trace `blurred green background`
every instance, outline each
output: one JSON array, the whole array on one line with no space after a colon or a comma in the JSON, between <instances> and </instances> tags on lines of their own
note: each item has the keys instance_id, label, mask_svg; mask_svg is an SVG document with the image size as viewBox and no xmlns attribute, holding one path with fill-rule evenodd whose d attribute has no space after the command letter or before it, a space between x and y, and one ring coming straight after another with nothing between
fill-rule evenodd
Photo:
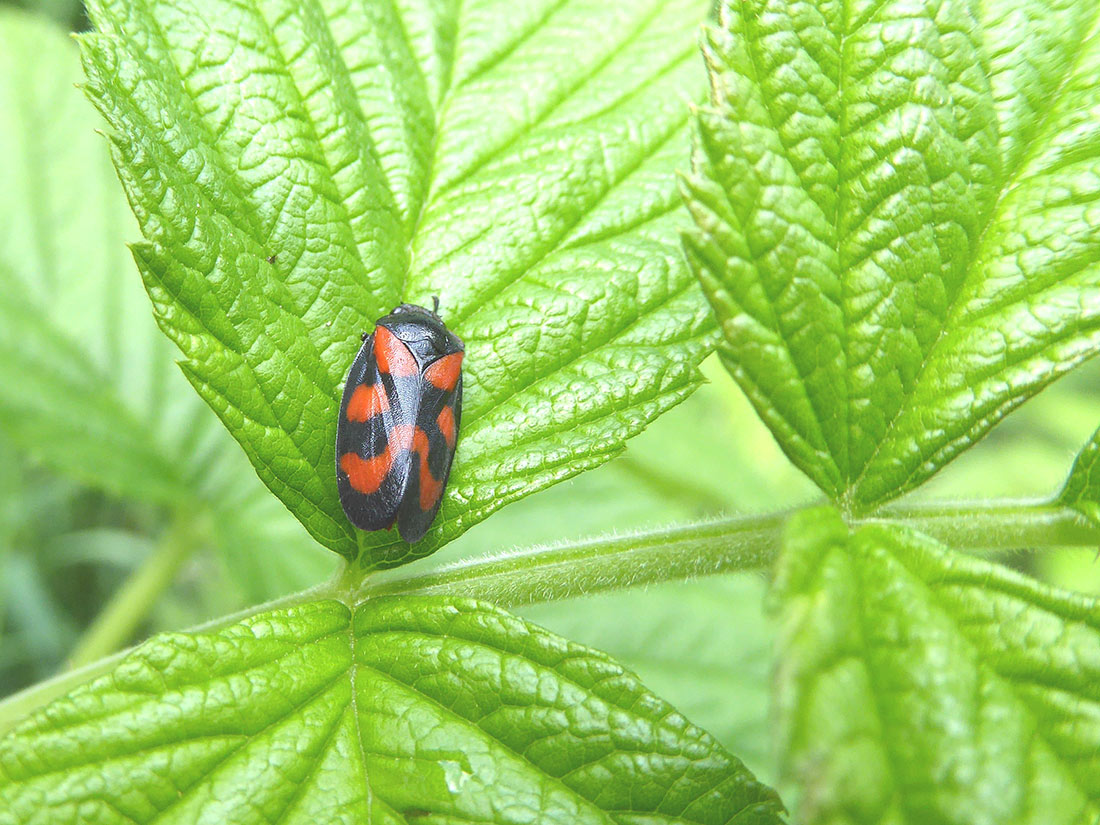
<instances>
[{"instance_id":1,"label":"blurred green background","mask_svg":"<svg viewBox=\"0 0 1100 825\"><path fill-rule=\"evenodd\" d=\"M88 631L126 582L146 588L131 616L133 642L161 629L179 629L316 584L333 572L337 558L318 547L258 480L242 453L180 374L171 345L158 331L125 244L138 236L108 158L96 115L75 86L80 80L77 47L64 33L88 25L79 4L61 0L0 5L0 697L48 677L97 648ZM633 441L626 453L602 468L512 505L417 567L422 570L458 558L723 514L780 509L815 499L814 489L785 459L728 376L713 359L704 366L710 383ZM637 671L650 687L724 742L768 782L776 778L769 752L767 697L772 637L762 606L766 584L762 576L737 574L528 608L526 616L570 638L603 648ZM1059 486L1076 451L1100 421L1100 365L1093 364L1053 386L916 494L925 498L1047 495ZM1005 561L1046 580L1079 590L1100 592L1095 549L1022 553Z\"/></svg>"}]
</instances>

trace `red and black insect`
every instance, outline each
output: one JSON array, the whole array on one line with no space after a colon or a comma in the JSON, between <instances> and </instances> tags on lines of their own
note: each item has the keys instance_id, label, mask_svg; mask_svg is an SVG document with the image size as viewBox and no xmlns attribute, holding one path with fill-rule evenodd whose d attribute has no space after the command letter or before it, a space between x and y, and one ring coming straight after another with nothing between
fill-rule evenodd
<instances>
[{"instance_id":1,"label":"red and black insect","mask_svg":"<svg viewBox=\"0 0 1100 825\"><path fill-rule=\"evenodd\" d=\"M423 537L437 514L450 471L461 417L463 342L447 329L436 313L416 305L402 304L377 322L373 335L363 335L363 344L350 369L341 403L336 442L337 483L342 506L351 523L363 530L381 530L397 526L402 539L412 544Z\"/></svg>"}]
</instances>

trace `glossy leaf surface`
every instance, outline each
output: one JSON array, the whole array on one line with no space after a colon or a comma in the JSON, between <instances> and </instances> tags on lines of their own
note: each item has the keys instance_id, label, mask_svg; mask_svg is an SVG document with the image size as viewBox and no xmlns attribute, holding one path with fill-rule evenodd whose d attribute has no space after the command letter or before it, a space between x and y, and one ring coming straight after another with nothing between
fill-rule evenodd
<instances>
[{"instance_id":1,"label":"glossy leaf surface","mask_svg":"<svg viewBox=\"0 0 1100 825\"><path fill-rule=\"evenodd\" d=\"M554 823L731 823L761 825L781 822L778 799L708 735L692 725L603 654L562 639L495 608L467 601L406 597L373 600L352 611L339 602L324 601L262 614L215 633L159 636L128 656L113 672L35 715L0 743L0 821L3 825L96 821L102 823L324 823L527 822Z\"/></svg>"},{"instance_id":2,"label":"glossy leaf surface","mask_svg":"<svg viewBox=\"0 0 1100 825\"><path fill-rule=\"evenodd\" d=\"M1100 98L1100 37L1096 4L1013 1L980 5L961 0L848 4L754 1L723 5L721 24L708 30L704 49L711 76L711 103L698 114L693 169L684 189L697 226L686 237L686 249L723 328L723 358L791 459L829 495L858 513L921 484L1018 405L1100 348Z\"/></svg>"},{"instance_id":3,"label":"glossy leaf surface","mask_svg":"<svg viewBox=\"0 0 1100 825\"><path fill-rule=\"evenodd\" d=\"M682 399L698 382L696 366L707 348L708 312L677 247L682 217L673 174L686 152L687 101L702 90L695 36L707 4L698 0L509 3L253 2L188 3L97 2L91 6L98 33L83 40L89 92L110 125L115 161L146 240L134 250L161 327L183 352L185 374L245 449L261 478L321 543L350 558L363 551L367 566L390 566L430 552L508 502L605 461L654 417ZM466 343L462 432L448 491L434 530L412 550L391 533L358 534L345 519L336 496L333 445L341 386L363 331L403 299L429 306L438 295L444 320Z\"/></svg>"}]
</instances>

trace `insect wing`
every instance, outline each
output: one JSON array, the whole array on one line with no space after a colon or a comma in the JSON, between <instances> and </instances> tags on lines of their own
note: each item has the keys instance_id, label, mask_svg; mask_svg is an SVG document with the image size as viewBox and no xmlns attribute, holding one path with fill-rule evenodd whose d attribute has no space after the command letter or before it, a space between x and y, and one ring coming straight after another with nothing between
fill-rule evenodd
<instances>
[{"instance_id":1,"label":"insect wing","mask_svg":"<svg viewBox=\"0 0 1100 825\"><path fill-rule=\"evenodd\" d=\"M461 414L462 385L461 366L464 354L460 351L443 356L429 365L421 377L420 400L414 433L413 456L409 468L409 480L398 511L397 523L402 539L413 544L424 536L439 510L443 492L448 480L454 454Z\"/></svg>"},{"instance_id":2,"label":"insect wing","mask_svg":"<svg viewBox=\"0 0 1100 825\"><path fill-rule=\"evenodd\" d=\"M337 482L340 500L346 515L355 526L364 530L387 529L395 523L408 480L416 412L415 398L410 399L400 386L416 376L398 375L404 367L405 357L412 358L406 347L380 326L365 342L350 369L341 404L336 443Z\"/></svg>"}]
</instances>

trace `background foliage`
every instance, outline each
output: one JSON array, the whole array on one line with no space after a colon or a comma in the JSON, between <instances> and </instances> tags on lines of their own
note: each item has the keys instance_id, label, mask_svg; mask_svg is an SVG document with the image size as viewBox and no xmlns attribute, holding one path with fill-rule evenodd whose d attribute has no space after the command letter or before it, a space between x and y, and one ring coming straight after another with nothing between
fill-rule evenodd
<instances>
[{"instance_id":1,"label":"background foliage","mask_svg":"<svg viewBox=\"0 0 1100 825\"><path fill-rule=\"evenodd\" d=\"M97 650L93 620L121 583L138 581L163 592L115 644L196 622L318 582L333 564L263 487L239 449L173 366L174 351L152 322L136 271L119 246L139 236L116 189L103 142L90 133L99 121L71 85L80 78L73 47L44 23L7 11L0 36L0 179L9 195L0 205L0 280L0 566L0 674L3 694L39 680L90 644ZM789 463L723 369L708 361L708 384L629 443L629 450L603 467L510 506L448 545L429 565L497 550L722 513L776 509L811 501L815 489ZM764 581L740 574L529 608L523 615L568 637L607 651L640 674L644 682L744 759L764 782L780 782L768 734L768 691L776 639L762 612ZM1058 488L1072 456L1096 427L1097 370L1091 365L1045 392L917 493L924 498L1048 495ZM1048 582L1100 594L1093 550L1016 555L1001 561ZM132 307L122 327L106 321L124 306ZM79 17L61 8L64 21Z\"/></svg>"}]
</instances>

